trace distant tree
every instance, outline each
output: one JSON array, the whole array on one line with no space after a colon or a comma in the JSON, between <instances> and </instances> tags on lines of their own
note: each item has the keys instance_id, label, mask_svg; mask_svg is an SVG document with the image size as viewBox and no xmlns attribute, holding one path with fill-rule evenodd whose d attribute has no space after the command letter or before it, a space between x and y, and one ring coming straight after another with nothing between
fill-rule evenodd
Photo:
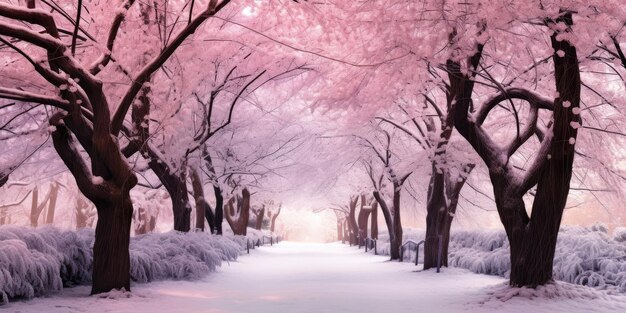
<instances>
[{"instance_id":1,"label":"distant tree","mask_svg":"<svg viewBox=\"0 0 626 313\"><path fill-rule=\"evenodd\" d=\"M242 188L242 196L236 195L230 198L225 207L225 215L226 219L232 230L235 235L247 235L247 227L249 218L250 208L250 199L251 195L247 188Z\"/></svg>"},{"instance_id":2,"label":"distant tree","mask_svg":"<svg viewBox=\"0 0 626 313\"><path fill-rule=\"evenodd\" d=\"M275 230L276 220L278 217L281 211L282 205L282 203L279 204L277 209L274 212L271 207L274 203L271 200L269 204L271 206L267 208L266 215L270 222L270 231L273 233Z\"/></svg>"}]
</instances>

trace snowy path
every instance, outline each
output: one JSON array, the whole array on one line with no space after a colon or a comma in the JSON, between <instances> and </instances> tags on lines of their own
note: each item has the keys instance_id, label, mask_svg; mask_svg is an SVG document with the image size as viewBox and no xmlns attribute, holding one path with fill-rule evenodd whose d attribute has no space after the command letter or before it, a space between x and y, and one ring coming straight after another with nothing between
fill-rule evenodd
<instances>
[{"instance_id":1,"label":"snowy path","mask_svg":"<svg viewBox=\"0 0 626 313\"><path fill-rule=\"evenodd\" d=\"M393 312L566 312L626 312L626 302L624 297L604 297L597 299L533 299L517 298L504 302L488 297L488 292L505 282L502 278L474 274L458 269L447 269L441 274L430 272L414 272L416 267L407 263L388 262L386 257L368 255L359 250L338 244L306 244L285 242L273 247L263 247L252 252L251 256L242 256L237 263L224 264L220 270L199 281L192 282L168 281L134 285L130 298L105 299L96 297L86 297L90 288L82 287L65 290L61 293L50 297L12 303L0 308L0 312L133 312L182 312L186 313L203 312Z\"/></svg>"}]
</instances>

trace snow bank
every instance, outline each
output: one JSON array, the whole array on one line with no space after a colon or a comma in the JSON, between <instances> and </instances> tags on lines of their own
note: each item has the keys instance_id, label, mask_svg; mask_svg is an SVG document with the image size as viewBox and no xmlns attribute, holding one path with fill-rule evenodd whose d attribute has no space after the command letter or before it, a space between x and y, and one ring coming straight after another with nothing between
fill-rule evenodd
<instances>
[{"instance_id":1,"label":"snow bank","mask_svg":"<svg viewBox=\"0 0 626 313\"><path fill-rule=\"evenodd\" d=\"M0 304L6 303L12 298L31 298L80 284L86 284L91 281L92 251L94 232L91 228L78 231L62 231L53 227L32 228L8 225L0 227ZM235 260L245 248L247 239L241 236L214 236L208 233L200 232L183 233L173 231L165 233L154 233L133 237L130 242L131 280L141 283L165 279L178 279L191 280L199 278L216 269L222 262ZM251 239L261 238L263 233L255 231L251 233Z\"/></svg>"},{"instance_id":2,"label":"snow bank","mask_svg":"<svg viewBox=\"0 0 626 313\"><path fill-rule=\"evenodd\" d=\"M614 231L612 237L608 235L606 226L599 224L588 227L572 226L562 226L558 238L554 261L554 278L560 281L602 289L613 290L626 293L626 228L619 228ZM449 266L460 267L478 273L508 277L510 270L510 263L509 244L504 231L486 230L479 231L455 231L451 233L449 249ZM404 239L410 239L417 241L424 239L424 231L406 229ZM385 233L378 242L379 253L388 254L388 237ZM415 249L409 256L414 262ZM420 260L422 260L423 251L420 251ZM405 259L409 259L405 250Z\"/></svg>"}]
</instances>

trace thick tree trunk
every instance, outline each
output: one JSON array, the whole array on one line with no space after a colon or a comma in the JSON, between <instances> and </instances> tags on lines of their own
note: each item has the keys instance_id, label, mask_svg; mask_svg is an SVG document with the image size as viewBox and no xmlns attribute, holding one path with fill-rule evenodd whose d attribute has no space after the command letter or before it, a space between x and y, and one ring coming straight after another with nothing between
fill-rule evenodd
<instances>
[{"instance_id":1,"label":"thick tree trunk","mask_svg":"<svg viewBox=\"0 0 626 313\"><path fill-rule=\"evenodd\" d=\"M125 288L126 290L130 290L130 269L129 242L133 208L128 191L121 199L115 199L110 202L99 201L95 204L98 211L98 218L93 253L93 278L91 294L95 294L109 291L113 289Z\"/></svg>"},{"instance_id":2,"label":"thick tree trunk","mask_svg":"<svg viewBox=\"0 0 626 313\"><path fill-rule=\"evenodd\" d=\"M439 255L439 249L440 235L442 244L444 241L444 236L449 237L445 230L450 228L452 218L449 214L446 206L445 189L445 182L443 170L438 170L434 161L431 165L431 177L428 191L427 206L426 229L426 234L424 246L424 270L437 267L437 262ZM447 251L444 250L442 245L441 262L442 267L448 265Z\"/></svg>"},{"instance_id":3,"label":"thick tree trunk","mask_svg":"<svg viewBox=\"0 0 626 313\"><path fill-rule=\"evenodd\" d=\"M553 262L558 234L563 213L569 192L575 153L575 141L577 137L577 127L571 127L573 123L581 124L580 115L572 112L580 107L580 92L581 86L579 66L576 48L570 44L567 40L557 39L558 31L551 36L551 43L554 50L553 59L555 70L555 80L558 97L554 100L554 115L553 136L549 153L550 158L546 158L541 166L537 186L537 190L533 204L530 219L523 229L511 229L509 239L511 246L511 267L510 284L514 286L526 286L535 287L546 283L552 280L553 268ZM571 32L570 28L573 23L571 13L566 13L555 22L561 22L569 27L563 32ZM562 57L557 55L556 51L565 52Z\"/></svg>"},{"instance_id":4,"label":"thick tree trunk","mask_svg":"<svg viewBox=\"0 0 626 313\"><path fill-rule=\"evenodd\" d=\"M168 192L170 196L174 221L174 230L185 232L190 231L191 215L191 208L186 181L186 170L184 164L178 171L178 173L171 173L172 169L158 158L155 152L148 149L149 166L161 181Z\"/></svg>"}]
</instances>

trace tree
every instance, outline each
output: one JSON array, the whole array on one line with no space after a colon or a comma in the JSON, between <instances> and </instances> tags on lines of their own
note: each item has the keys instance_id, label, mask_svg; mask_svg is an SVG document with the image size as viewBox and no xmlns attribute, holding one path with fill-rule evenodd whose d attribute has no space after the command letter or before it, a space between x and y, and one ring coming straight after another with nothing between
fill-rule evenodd
<instances>
[{"instance_id":1,"label":"tree","mask_svg":"<svg viewBox=\"0 0 626 313\"><path fill-rule=\"evenodd\" d=\"M241 196L237 195L230 198L226 204L225 211L225 215L226 219L235 235L241 235L245 236L247 233L247 226L249 218L250 206L250 193L247 188L243 188Z\"/></svg>"},{"instance_id":2,"label":"tree","mask_svg":"<svg viewBox=\"0 0 626 313\"><path fill-rule=\"evenodd\" d=\"M564 10L556 20L546 20L546 25L554 29L550 37L553 52L554 76L558 96L552 101L524 89L506 89L489 99L479 108L475 121L469 118L472 94L483 48L482 42L477 44L476 52L466 60L470 73L462 72L460 62L448 59L446 66L450 83L450 97L455 103L454 120L457 130L473 147L487 166L493 186L497 209L511 245L511 265L510 284L514 286L525 286L536 287L552 280L552 266L559 227L569 191L578 125L581 121L578 112L580 104L580 74L576 48L566 39L558 36L570 33L573 24L572 13ZM522 99L531 106L530 122L523 128L518 124L517 136L501 148L481 126L490 111L501 102L508 99ZM521 173L509 164L509 159L521 145L536 134L540 137L541 145L529 168ZM553 111L552 120L546 130L537 123L539 108ZM523 195L536 185L537 189L530 217L526 212ZM563 29L555 28L556 25L563 25Z\"/></svg>"},{"instance_id":3,"label":"tree","mask_svg":"<svg viewBox=\"0 0 626 313\"><path fill-rule=\"evenodd\" d=\"M265 216L265 205L263 204L260 209L258 208L252 208L250 209L251 211L255 216L254 224L254 228L260 231L263 225L263 221Z\"/></svg>"},{"instance_id":4,"label":"tree","mask_svg":"<svg viewBox=\"0 0 626 313\"><path fill-rule=\"evenodd\" d=\"M266 215L270 222L270 230L273 234L275 230L276 220L281 212L282 204L282 203L279 204L277 209L278 210L274 211L270 207L273 206L273 201L270 201L269 205L271 206L267 208Z\"/></svg>"},{"instance_id":5,"label":"tree","mask_svg":"<svg viewBox=\"0 0 626 313\"><path fill-rule=\"evenodd\" d=\"M209 204L205 199L202 180L199 173L198 169L192 167L190 170L190 174L193 188L193 192L195 200L196 208L196 230L204 231L204 227L205 217L209 227L211 233L214 233L215 227L215 220L214 215Z\"/></svg>"},{"instance_id":6,"label":"tree","mask_svg":"<svg viewBox=\"0 0 626 313\"><path fill-rule=\"evenodd\" d=\"M379 141L383 147L379 147L372 141L363 137L359 137L374 155L374 158L379 160L383 168L384 172L377 178L374 172L374 166L372 162L368 161L364 163L366 166L370 179L375 190L373 195L381 209L390 235L390 254L391 260L396 260L400 258L400 252L403 236L401 217L401 193L404 183L414 171L410 170L398 178L393 166L399 166L398 162L392 162L392 147L391 149L392 139L391 134L385 129L378 127L378 132L382 134L384 139ZM383 185L382 181L384 176L391 182L392 192L392 208L389 207L382 193Z\"/></svg>"},{"instance_id":7,"label":"tree","mask_svg":"<svg viewBox=\"0 0 626 313\"><path fill-rule=\"evenodd\" d=\"M0 24L0 35L10 37L46 51L46 63L35 62L32 56L36 51L24 50L4 39L4 44L18 52L48 85L58 90L58 96L51 96L16 88L0 87L0 97L24 102L39 103L56 108L49 120L55 149L74 177L81 192L96 205L98 213L94 251L92 294L106 292L116 288L130 289L130 261L128 249L133 208L129 193L137 182L137 178L123 156L117 139L128 111L144 84L172 55L179 47L205 20L214 15L230 2L213 0L176 34L163 50L133 77L133 82L122 96L115 111L111 112L110 100L101 80L96 77L112 60L113 46L124 17L135 1L127 0L115 13L110 29L105 52L92 64L86 65L75 58L76 40L80 18L76 19L74 33L70 47L62 40L58 26L66 17L47 12L0 3L0 15L9 21ZM42 33L31 29L36 27L44 29ZM84 153L80 152L78 144L84 149ZM23 24L28 25L32 28L23 28Z\"/></svg>"}]
</instances>

